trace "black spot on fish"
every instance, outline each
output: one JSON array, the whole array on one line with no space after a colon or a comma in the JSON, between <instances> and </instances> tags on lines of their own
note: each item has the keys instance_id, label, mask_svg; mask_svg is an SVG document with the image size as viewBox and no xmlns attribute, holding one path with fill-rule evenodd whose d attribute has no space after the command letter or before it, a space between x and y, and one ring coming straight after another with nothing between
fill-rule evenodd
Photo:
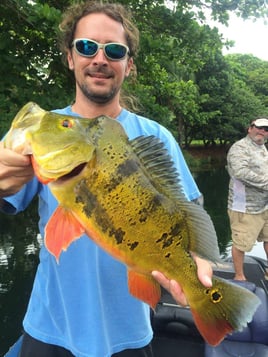
<instances>
[{"instance_id":1,"label":"black spot on fish","mask_svg":"<svg viewBox=\"0 0 268 357\"><path fill-rule=\"evenodd\" d=\"M214 291L211 296L214 303L219 302L222 298L222 296L218 291Z\"/></svg>"},{"instance_id":2,"label":"black spot on fish","mask_svg":"<svg viewBox=\"0 0 268 357\"><path fill-rule=\"evenodd\" d=\"M174 237L170 236L168 235L170 234L164 233L163 233L161 237L155 242L158 243L162 243L162 249L166 248L173 244L174 240Z\"/></svg>"},{"instance_id":3,"label":"black spot on fish","mask_svg":"<svg viewBox=\"0 0 268 357\"><path fill-rule=\"evenodd\" d=\"M211 297L211 301L214 303L218 303L222 300L223 296L222 295L219 291L218 289L210 288L209 288L205 290L205 293Z\"/></svg>"},{"instance_id":4,"label":"black spot on fish","mask_svg":"<svg viewBox=\"0 0 268 357\"><path fill-rule=\"evenodd\" d=\"M108 192L111 192L116 189L118 185L119 185L123 182L125 178L130 176L134 173L138 171L138 167L135 161L128 159L130 160L125 160L123 163L119 164L117 168L112 176L110 176L109 181L104 187ZM113 158L113 154L109 153L111 157L112 160Z\"/></svg>"},{"instance_id":5,"label":"black spot on fish","mask_svg":"<svg viewBox=\"0 0 268 357\"><path fill-rule=\"evenodd\" d=\"M155 242L158 243L159 243L166 239L167 239L168 235L167 233L163 233L161 237L162 238L160 238Z\"/></svg>"},{"instance_id":6,"label":"black spot on fish","mask_svg":"<svg viewBox=\"0 0 268 357\"><path fill-rule=\"evenodd\" d=\"M179 234L180 232L180 228L179 224L174 225L176 226L171 227L170 231L167 233L162 234L162 237L156 242L162 242L162 249L166 248L170 246L175 242L176 242L176 246L180 245L180 242L182 238ZM179 237L179 242L178 240Z\"/></svg>"},{"instance_id":7,"label":"black spot on fish","mask_svg":"<svg viewBox=\"0 0 268 357\"><path fill-rule=\"evenodd\" d=\"M144 208L138 212L139 216L139 222L142 223L146 222L148 215L148 210L145 208Z\"/></svg>"},{"instance_id":8,"label":"black spot on fish","mask_svg":"<svg viewBox=\"0 0 268 357\"><path fill-rule=\"evenodd\" d=\"M135 242L131 243L128 243L128 245L131 251L135 250L138 246L139 244L139 242Z\"/></svg>"},{"instance_id":9,"label":"black spot on fish","mask_svg":"<svg viewBox=\"0 0 268 357\"><path fill-rule=\"evenodd\" d=\"M95 219L97 223L101 228L103 232L106 232L112 225L111 221L109 217L106 212L99 203L96 195L93 194L88 188L85 180L83 180L76 186L75 190L76 194L76 203L78 203L82 204L82 210L85 215L89 218L90 218L94 215Z\"/></svg>"},{"instance_id":10,"label":"black spot on fish","mask_svg":"<svg viewBox=\"0 0 268 357\"><path fill-rule=\"evenodd\" d=\"M75 190L76 194L76 203L79 203L83 205L83 211L86 215L87 217L91 217L97 203L97 199L96 196L89 191L86 185L85 180L83 180L76 186Z\"/></svg>"},{"instance_id":11,"label":"black spot on fish","mask_svg":"<svg viewBox=\"0 0 268 357\"><path fill-rule=\"evenodd\" d=\"M163 243L162 247L163 249L168 247L173 244L174 240L173 237L169 237L171 238L166 239Z\"/></svg>"},{"instance_id":12,"label":"black spot on fish","mask_svg":"<svg viewBox=\"0 0 268 357\"><path fill-rule=\"evenodd\" d=\"M139 168L135 160L131 159L127 159L122 163L120 165L119 164L116 172L118 176L128 177L139 170Z\"/></svg>"},{"instance_id":13,"label":"black spot on fish","mask_svg":"<svg viewBox=\"0 0 268 357\"><path fill-rule=\"evenodd\" d=\"M177 236L180 232L180 226L181 225L177 224L171 228L170 235L173 236Z\"/></svg>"},{"instance_id":14,"label":"black spot on fish","mask_svg":"<svg viewBox=\"0 0 268 357\"><path fill-rule=\"evenodd\" d=\"M148 217L153 213L156 211L160 204L161 200L161 196L159 195L155 195L149 202L147 206L148 207L144 207L138 212L139 216L139 219L140 223L146 222ZM146 195L146 191L141 194ZM143 202L140 202L140 205L143 205ZM146 201L146 198L145 199Z\"/></svg>"},{"instance_id":15,"label":"black spot on fish","mask_svg":"<svg viewBox=\"0 0 268 357\"><path fill-rule=\"evenodd\" d=\"M107 155L110 155L112 150L113 150L113 146L111 144L109 145L108 146L103 148L103 152L106 152Z\"/></svg>"},{"instance_id":16,"label":"black spot on fish","mask_svg":"<svg viewBox=\"0 0 268 357\"><path fill-rule=\"evenodd\" d=\"M165 258L170 258L171 254L172 253L167 253L165 256Z\"/></svg>"},{"instance_id":17,"label":"black spot on fish","mask_svg":"<svg viewBox=\"0 0 268 357\"><path fill-rule=\"evenodd\" d=\"M113 228L114 229L110 229L109 234L110 237L114 237L115 239L117 244L121 244L122 243L124 238L125 232L120 228L117 229Z\"/></svg>"},{"instance_id":18,"label":"black spot on fish","mask_svg":"<svg viewBox=\"0 0 268 357\"><path fill-rule=\"evenodd\" d=\"M111 192L122 182L123 178L122 176L117 176L115 177L111 177L108 183L104 185L104 189L108 191L109 192Z\"/></svg>"},{"instance_id":19,"label":"black spot on fish","mask_svg":"<svg viewBox=\"0 0 268 357\"><path fill-rule=\"evenodd\" d=\"M134 221L132 217L129 217L128 222L130 226L135 226L137 223L135 220Z\"/></svg>"}]
</instances>

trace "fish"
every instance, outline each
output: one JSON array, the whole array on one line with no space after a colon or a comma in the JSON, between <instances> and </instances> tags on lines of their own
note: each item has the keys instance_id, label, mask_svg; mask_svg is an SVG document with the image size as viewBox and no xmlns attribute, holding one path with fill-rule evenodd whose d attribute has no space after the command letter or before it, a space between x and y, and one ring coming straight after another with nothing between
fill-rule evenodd
<instances>
[{"instance_id":1,"label":"fish","mask_svg":"<svg viewBox=\"0 0 268 357\"><path fill-rule=\"evenodd\" d=\"M62 115L44 110L35 103L29 101L16 115L4 140L4 146L21 154L30 155L35 174L42 183L47 184L58 202L58 206L45 227L45 246L60 265L60 256L77 239L85 234L110 255L126 265L128 274L128 286L130 294L148 304L154 310L161 297L161 287L151 274L155 270L160 271L169 279L173 279L181 285L186 297L196 325L204 340L214 346L219 344L227 334L243 329L252 318L260 302L256 295L244 288L216 276L212 277L212 288L204 287L198 279L196 266L192 253L217 264L221 260L218 245L216 232L212 220L203 207L187 199L181 185L179 175L170 156L163 143L154 136L141 136L130 140L121 124L115 119L104 116L89 118Z\"/></svg>"}]
</instances>

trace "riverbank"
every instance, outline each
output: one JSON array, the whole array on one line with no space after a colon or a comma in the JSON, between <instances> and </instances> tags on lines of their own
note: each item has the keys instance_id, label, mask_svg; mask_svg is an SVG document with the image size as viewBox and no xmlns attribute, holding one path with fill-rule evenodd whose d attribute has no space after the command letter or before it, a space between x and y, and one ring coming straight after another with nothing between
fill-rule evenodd
<instances>
[{"instance_id":1,"label":"riverbank","mask_svg":"<svg viewBox=\"0 0 268 357\"><path fill-rule=\"evenodd\" d=\"M224 146L210 146L208 147L195 145L183 150L184 156L189 166L192 171L198 171L207 170L212 167L224 167L226 164L226 158L228 147Z\"/></svg>"}]
</instances>

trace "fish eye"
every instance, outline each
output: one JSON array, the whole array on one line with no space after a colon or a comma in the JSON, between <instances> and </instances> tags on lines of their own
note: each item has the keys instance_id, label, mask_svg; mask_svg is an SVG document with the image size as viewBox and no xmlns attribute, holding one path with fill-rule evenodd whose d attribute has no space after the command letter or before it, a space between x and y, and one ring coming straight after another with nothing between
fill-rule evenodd
<instances>
[{"instance_id":1,"label":"fish eye","mask_svg":"<svg viewBox=\"0 0 268 357\"><path fill-rule=\"evenodd\" d=\"M67 128L71 128L73 125L72 121L68 119L64 119L61 124L63 126L61 127Z\"/></svg>"}]
</instances>

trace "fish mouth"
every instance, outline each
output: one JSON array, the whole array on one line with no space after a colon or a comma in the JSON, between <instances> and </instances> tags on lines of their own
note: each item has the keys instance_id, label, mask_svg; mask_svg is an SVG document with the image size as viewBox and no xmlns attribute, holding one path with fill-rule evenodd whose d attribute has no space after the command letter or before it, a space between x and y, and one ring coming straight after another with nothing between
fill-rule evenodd
<instances>
[{"instance_id":1,"label":"fish mouth","mask_svg":"<svg viewBox=\"0 0 268 357\"><path fill-rule=\"evenodd\" d=\"M57 183L61 183L69 180L79 175L83 170L87 164L86 162L80 164L74 168L68 173L56 179Z\"/></svg>"}]
</instances>

